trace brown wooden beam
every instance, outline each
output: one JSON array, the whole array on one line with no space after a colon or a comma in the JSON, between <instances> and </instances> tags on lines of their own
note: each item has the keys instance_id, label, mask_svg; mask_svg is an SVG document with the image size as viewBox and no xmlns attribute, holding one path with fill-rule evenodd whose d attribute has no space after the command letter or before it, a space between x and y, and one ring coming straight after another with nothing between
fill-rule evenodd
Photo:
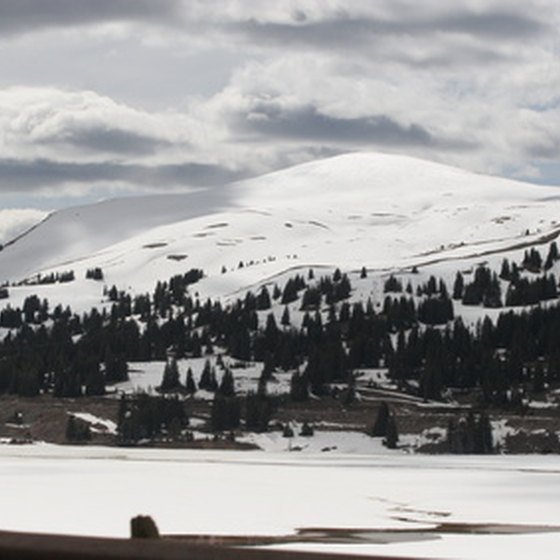
<instances>
[{"instance_id":1,"label":"brown wooden beam","mask_svg":"<svg viewBox=\"0 0 560 560\"><path fill-rule=\"evenodd\" d=\"M355 560L359 558L370 558L378 560L390 560L384 556L356 556L348 554L319 553L250 548L242 548L188 544L166 539L123 539L25 533L0 531L0 558L14 560L123 560L127 559L148 560L298 560ZM409 559L391 557L391 560L413 560Z\"/></svg>"}]
</instances>

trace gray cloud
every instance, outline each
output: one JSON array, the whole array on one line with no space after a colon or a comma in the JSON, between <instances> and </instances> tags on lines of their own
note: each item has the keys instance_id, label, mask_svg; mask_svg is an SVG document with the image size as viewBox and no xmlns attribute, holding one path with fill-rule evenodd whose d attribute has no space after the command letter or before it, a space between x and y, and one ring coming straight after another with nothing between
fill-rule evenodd
<instances>
[{"instance_id":1,"label":"gray cloud","mask_svg":"<svg viewBox=\"0 0 560 560\"><path fill-rule=\"evenodd\" d=\"M527 15L522 16L518 13L495 12L481 14L467 13L451 15L433 22L433 26L428 23L427 27L439 31L463 33L477 37L484 37L492 39L524 38L538 36L549 30L548 25Z\"/></svg>"},{"instance_id":2,"label":"gray cloud","mask_svg":"<svg viewBox=\"0 0 560 560\"><path fill-rule=\"evenodd\" d=\"M259 105L247 117L238 117L236 125L240 132L254 136L254 140L264 136L294 140L316 141L337 144L369 144L410 147L414 146L465 149L469 147L467 143L458 140L437 138L424 127L416 124L404 125L385 115L355 118L342 118L325 115L312 106L307 106L294 109L285 109L269 105Z\"/></svg>"},{"instance_id":3,"label":"gray cloud","mask_svg":"<svg viewBox=\"0 0 560 560\"><path fill-rule=\"evenodd\" d=\"M139 133L125 130L96 127L66 131L61 137L40 141L41 144L62 144L75 147L90 152L98 152L115 154L125 156L144 156L151 155L164 148L172 146L171 142Z\"/></svg>"},{"instance_id":4,"label":"gray cloud","mask_svg":"<svg viewBox=\"0 0 560 560\"><path fill-rule=\"evenodd\" d=\"M181 10L181 2L177 0L42 0L0 0L0 34L9 35L18 34L48 28L69 27L120 21L149 21L155 23L166 22L170 23L176 20Z\"/></svg>"},{"instance_id":5,"label":"gray cloud","mask_svg":"<svg viewBox=\"0 0 560 560\"><path fill-rule=\"evenodd\" d=\"M29 190L36 190L66 184L128 183L132 185L156 190L174 186L187 186L206 187L220 185L241 178L244 174L217 165L194 163L168 164L155 166L116 163L112 162L90 163L61 162L43 159L28 160L0 159L0 192L17 192Z\"/></svg>"},{"instance_id":6,"label":"gray cloud","mask_svg":"<svg viewBox=\"0 0 560 560\"><path fill-rule=\"evenodd\" d=\"M435 33L459 33L481 38L501 40L525 38L539 35L548 29L548 24L530 15L530 11L510 11L498 8L481 12L474 12L461 7L443 14L437 12L420 16L406 7L397 5L391 8L395 16L382 18L355 12L350 6L349 10L322 8L323 15L312 17L302 10L293 13L291 20L281 21L274 20L267 6L257 9L239 3L233 13L228 13L228 3L217 3L213 6L194 2L194 7L186 0L0 0L0 34L9 35L50 28L83 26L114 22L136 22L182 26L185 33L207 35L210 30L241 35L258 45L305 45L323 48L358 47L386 35L407 36L429 35Z\"/></svg>"},{"instance_id":7,"label":"gray cloud","mask_svg":"<svg viewBox=\"0 0 560 560\"><path fill-rule=\"evenodd\" d=\"M548 30L548 25L529 16L505 12L472 13L464 12L428 18L409 18L405 16L395 20L354 17L343 12L336 17L320 20L310 20L300 17L291 22L284 23L261 21L253 19L231 23L224 27L231 32L239 34L257 44L281 45L285 47L296 45L303 45L332 50L339 48L354 48L370 44L385 36L407 36L430 35L436 33L460 33L483 39L500 40L527 38L537 36Z\"/></svg>"},{"instance_id":8,"label":"gray cloud","mask_svg":"<svg viewBox=\"0 0 560 560\"><path fill-rule=\"evenodd\" d=\"M530 146L528 150L528 155L534 158L545 160L557 160L560 156L560 140L556 139L552 139L547 143L541 143Z\"/></svg>"}]
</instances>

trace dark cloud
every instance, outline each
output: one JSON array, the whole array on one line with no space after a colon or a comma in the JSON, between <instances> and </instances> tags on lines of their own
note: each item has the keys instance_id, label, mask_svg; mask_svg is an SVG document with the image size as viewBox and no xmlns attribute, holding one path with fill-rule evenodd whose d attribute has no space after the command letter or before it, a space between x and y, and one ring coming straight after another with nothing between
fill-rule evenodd
<instances>
[{"instance_id":1,"label":"dark cloud","mask_svg":"<svg viewBox=\"0 0 560 560\"><path fill-rule=\"evenodd\" d=\"M140 156L151 155L155 153L160 149L172 146L171 142L161 139L121 129L99 128L78 129L66 132L57 138L51 138L40 142L43 144L62 144L75 147L87 151L107 153L132 156Z\"/></svg>"},{"instance_id":2,"label":"dark cloud","mask_svg":"<svg viewBox=\"0 0 560 560\"><path fill-rule=\"evenodd\" d=\"M442 15L435 14L422 17L406 13L406 8L401 8L398 17L382 19L365 16L357 16L346 10L339 10L322 19L313 19L302 11L294 11L291 21L283 22L250 19L227 22L218 18L220 5L212 12L212 17L189 20L189 2L185 0L0 0L0 34L9 35L29 32L46 28L67 27L125 21L172 25L182 25L186 33L207 34L210 29L219 30L242 35L257 44L294 45L305 45L325 48L356 47L386 35L418 36L437 32L467 34L475 37L499 40L525 38L542 34L548 25L526 13L502 10L472 12L459 8L455 11Z\"/></svg>"},{"instance_id":3,"label":"dark cloud","mask_svg":"<svg viewBox=\"0 0 560 560\"><path fill-rule=\"evenodd\" d=\"M8 35L24 33L45 28L68 27L119 21L150 21L155 23L176 21L181 9L181 2L177 0L25 0L0 0L0 35Z\"/></svg>"},{"instance_id":4,"label":"dark cloud","mask_svg":"<svg viewBox=\"0 0 560 560\"><path fill-rule=\"evenodd\" d=\"M519 13L492 12L488 13L476 14L468 13L451 15L439 20L435 20L434 30L448 32L464 33L469 35L494 39L522 38L541 35L547 29L547 25L529 16L521 16Z\"/></svg>"},{"instance_id":5,"label":"dark cloud","mask_svg":"<svg viewBox=\"0 0 560 560\"><path fill-rule=\"evenodd\" d=\"M462 149L469 147L467 143L450 139L446 140L435 138L425 127L415 124L403 125L386 115L356 118L342 118L325 115L312 106L307 106L295 109L283 109L276 106L263 105L254 109L249 116L239 117L234 125L242 133L248 134L257 140L263 136L296 140L313 141L321 143L344 144L373 144L378 145L412 147L417 146Z\"/></svg>"},{"instance_id":6,"label":"dark cloud","mask_svg":"<svg viewBox=\"0 0 560 560\"><path fill-rule=\"evenodd\" d=\"M315 21L302 18L287 23L261 22L254 19L232 23L227 28L231 32L237 33L258 44L266 44L281 45L285 47L303 45L326 49L353 48L366 45L387 35L407 36L430 35L436 33L459 33L481 38L500 40L526 38L540 35L547 29L547 25L529 16L504 12L474 13L463 13L420 19L407 19L406 15L394 20L385 20L362 17L353 17L341 12L338 17Z\"/></svg>"},{"instance_id":7,"label":"dark cloud","mask_svg":"<svg viewBox=\"0 0 560 560\"><path fill-rule=\"evenodd\" d=\"M112 162L90 163L60 162L43 159L29 160L0 159L0 192L18 192L59 186L63 184L91 184L124 182L135 186L155 189L182 185L203 187L219 185L241 178L243 174L217 165L194 163L170 164L155 166L116 163Z\"/></svg>"},{"instance_id":8,"label":"dark cloud","mask_svg":"<svg viewBox=\"0 0 560 560\"><path fill-rule=\"evenodd\" d=\"M448 67L458 67L464 69L468 67L489 66L511 61L514 55L502 53L492 48L485 48L480 45L470 45L452 50L442 48L435 54L421 54L413 50L396 54L391 58L396 62L414 68L430 69L432 68L436 69Z\"/></svg>"},{"instance_id":9,"label":"dark cloud","mask_svg":"<svg viewBox=\"0 0 560 560\"><path fill-rule=\"evenodd\" d=\"M530 146L528 150L528 155L534 158L545 160L554 160L559 158L560 154L560 141L551 141L547 143L541 143Z\"/></svg>"}]
</instances>

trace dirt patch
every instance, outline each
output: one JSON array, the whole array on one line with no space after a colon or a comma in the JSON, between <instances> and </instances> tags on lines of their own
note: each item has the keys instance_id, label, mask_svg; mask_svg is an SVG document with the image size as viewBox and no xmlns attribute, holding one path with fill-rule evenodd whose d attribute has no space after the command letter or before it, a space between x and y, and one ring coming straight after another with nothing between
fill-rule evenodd
<instances>
[{"instance_id":1,"label":"dirt patch","mask_svg":"<svg viewBox=\"0 0 560 560\"><path fill-rule=\"evenodd\" d=\"M68 412L83 413L88 413L98 417L116 422L118 413L118 402L112 399L104 398L61 399L47 396L32 398L20 398L12 396L1 396L0 401L0 437L9 439L43 441L60 444L66 442L66 429L68 418ZM94 433L91 443L104 445L112 443L113 438L110 434ZM14 421L17 414L21 415L18 422Z\"/></svg>"}]
</instances>

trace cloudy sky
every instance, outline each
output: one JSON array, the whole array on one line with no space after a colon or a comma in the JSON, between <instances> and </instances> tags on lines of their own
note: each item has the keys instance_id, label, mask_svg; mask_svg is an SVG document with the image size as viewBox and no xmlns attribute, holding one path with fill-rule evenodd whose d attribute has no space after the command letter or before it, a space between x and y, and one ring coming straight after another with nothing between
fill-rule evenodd
<instances>
[{"instance_id":1,"label":"cloudy sky","mask_svg":"<svg viewBox=\"0 0 560 560\"><path fill-rule=\"evenodd\" d=\"M211 0L0 0L0 208L49 209L114 195L219 186L223 182L342 152L372 150L410 154L471 169L544 183L560 184L560 86L559 39L560 3L556 0L379 0Z\"/></svg>"}]
</instances>

